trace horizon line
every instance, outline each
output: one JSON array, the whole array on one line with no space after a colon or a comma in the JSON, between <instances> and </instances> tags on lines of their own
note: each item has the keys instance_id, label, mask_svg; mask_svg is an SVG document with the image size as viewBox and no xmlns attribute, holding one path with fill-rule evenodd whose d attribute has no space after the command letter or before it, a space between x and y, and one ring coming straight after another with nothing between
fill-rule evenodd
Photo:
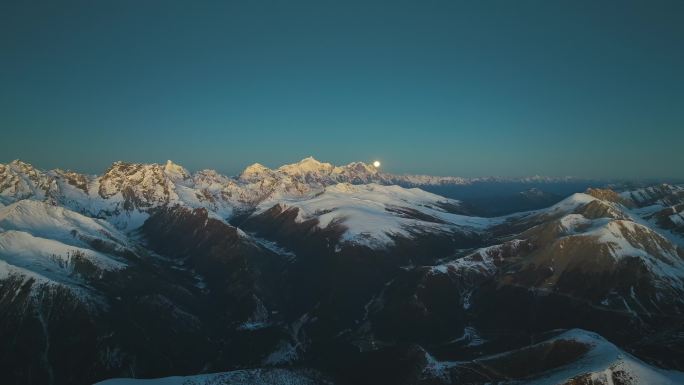
<instances>
[{"instance_id":1,"label":"horizon line","mask_svg":"<svg viewBox=\"0 0 684 385\"><path fill-rule=\"evenodd\" d=\"M666 181L672 183L684 183L684 177L669 177L665 176L641 177L591 177L572 175L564 175L560 176L535 174L531 175L511 176L490 175L474 176L469 177L454 175L444 175L409 173L395 173L385 172L381 170L377 173L389 176L412 176L451 179L460 179L471 182L496 180L503 181L519 182L531 179L550 179L554 181L560 182L564 180L573 181L627 182ZM205 168L190 170L184 166L169 159L165 162L136 162L121 160L114 161L107 167L99 173L92 173L82 172L74 169L57 167L49 168L40 168L33 165L33 163L17 158L5 163L0 163L0 165L8 165L14 163L22 163L30 166L37 170L45 172L56 171L74 172L83 175L95 176L104 174L114 165L118 163L141 165L153 165L164 166L170 163L181 167L187 171L191 176L204 171L213 171L230 178L238 178L246 169L255 165L260 165L272 171L278 171L284 167L298 164L310 159L322 164L327 164L333 167L345 167L351 165L360 163L372 168L372 164L362 161L354 161L341 165L336 164L319 160L312 156L308 156L294 163L286 163L274 168L265 165L259 162L253 162L242 168L241 172L234 175L230 175L218 171L214 168Z\"/></svg>"}]
</instances>

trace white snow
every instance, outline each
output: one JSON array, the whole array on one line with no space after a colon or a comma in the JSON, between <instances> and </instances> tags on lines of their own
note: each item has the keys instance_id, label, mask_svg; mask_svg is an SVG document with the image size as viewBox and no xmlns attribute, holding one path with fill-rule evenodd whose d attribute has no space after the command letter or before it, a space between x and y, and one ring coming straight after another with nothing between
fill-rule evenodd
<instances>
[{"instance_id":1,"label":"white snow","mask_svg":"<svg viewBox=\"0 0 684 385\"><path fill-rule=\"evenodd\" d=\"M589 347L589 351L575 360L568 364L548 371L532 378L523 379L526 385L555 385L565 383L572 379L584 376L588 376L601 384L612 385L612 373L622 371L634 379L634 384L663 385L679 385L684 383L684 373L660 369L647 364L623 351L597 334L579 329L573 329L562 333L557 336L534 345L533 346L543 345L562 340L579 342ZM448 382L451 380L450 369L471 363L467 361L438 361L426 352L427 363L423 373L429 377L441 378ZM483 357L473 361L478 362L485 362L489 359L516 354L516 350ZM470 332L466 331L465 338Z\"/></svg>"},{"instance_id":2,"label":"white snow","mask_svg":"<svg viewBox=\"0 0 684 385\"><path fill-rule=\"evenodd\" d=\"M571 214L581 207L596 200L598 200L592 196L584 193L576 193L547 208L509 214L498 218L500 222L524 220L530 218L541 218L543 219L554 218ZM567 223L571 226L572 217L570 217Z\"/></svg>"},{"instance_id":3,"label":"white snow","mask_svg":"<svg viewBox=\"0 0 684 385\"><path fill-rule=\"evenodd\" d=\"M267 177L273 174L273 171L259 163L255 163L244 169L244 170L240 175L239 179L246 181L258 180L256 179Z\"/></svg>"},{"instance_id":4,"label":"white snow","mask_svg":"<svg viewBox=\"0 0 684 385\"><path fill-rule=\"evenodd\" d=\"M11 230L0 233L0 280L12 276L23 278L35 278L39 283L50 284L60 283L70 285L80 282L77 277L73 277L74 259L78 254L102 270L118 270L124 268L125 264L101 253L88 249L67 245L54 240L35 237L25 232Z\"/></svg>"},{"instance_id":5,"label":"white snow","mask_svg":"<svg viewBox=\"0 0 684 385\"><path fill-rule=\"evenodd\" d=\"M466 256L449 262L437 265L431 267L430 273L435 274L447 274L451 272L458 274L472 270L490 276L496 273L498 269L496 264L503 260L502 254L504 247L508 246L514 249L518 248L524 245L526 241L518 239L514 239L504 244L494 245L478 249ZM466 300L463 305L466 306ZM469 295L472 293L466 293Z\"/></svg>"},{"instance_id":6,"label":"white snow","mask_svg":"<svg viewBox=\"0 0 684 385\"><path fill-rule=\"evenodd\" d=\"M605 384L612 384L612 372L623 371L632 376L635 384L664 385L676 385L684 383L684 373L664 370L651 366L621 350L611 343L594 333L578 329L572 329L550 340L572 340L591 345L591 350L579 359L566 366L553 370L540 378L525 383L532 385L553 385L562 383L584 374L590 374L592 379L603 380Z\"/></svg>"},{"instance_id":7,"label":"white snow","mask_svg":"<svg viewBox=\"0 0 684 385\"><path fill-rule=\"evenodd\" d=\"M676 246L671 243L659 233L644 225L628 220L623 220L608 218L600 218L591 220L579 214L571 214L560 218L559 223L564 232L564 236L559 239L559 248L565 239L579 238L605 245L609 248L610 254L616 261L626 257L639 257L654 275L660 278L659 284L665 284L669 286L684 289L684 262L677 253Z\"/></svg>"},{"instance_id":8,"label":"white snow","mask_svg":"<svg viewBox=\"0 0 684 385\"><path fill-rule=\"evenodd\" d=\"M262 211L280 203L301 209L299 220L316 217L321 228L340 222L347 228L343 240L378 248L391 244L393 236L408 237L420 232L445 233L460 231L485 231L490 227L511 219L542 215L572 214L577 208L597 199L587 194L574 194L550 208L489 219L450 214L438 206L438 202L459 203L421 190L385 185L389 183L421 184L470 183L480 181L509 180L498 178L482 178L468 179L448 177L400 176L380 173L375 167L357 161L344 166L336 166L310 158L272 170L260 164L248 166L239 178L229 178L211 170L204 170L191 175L181 166L169 161L164 164L130 164L117 162L102 176L87 176L58 170L43 172L25 163L17 161L0 166L0 185L7 186L0 194L0 204L8 204L25 199L53 202L91 217L102 217L119 229L125 231L133 230L142 225L149 216L148 210L161 206L182 206L190 208L206 208L212 216L225 221L236 213L255 208ZM653 218L647 224L642 210L631 212L620 205L604 202L634 221L654 227ZM402 213L396 208L414 210L443 222L412 218L408 213ZM673 242L684 245L684 237L662 229L655 230ZM569 232L582 223L570 221L581 218L567 217L563 224ZM674 214L670 219L678 224L684 223L682 216ZM340 182L377 182L381 184L351 185ZM524 180L541 182L553 180L540 177L532 177ZM67 181L78 181L76 187ZM138 207L129 207L132 202ZM130 200L130 193L136 199Z\"/></svg>"},{"instance_id":9,"label":"white snow","mask_svg":"<svg viewBox=\"0 0 684 385\"><path fill-rule=\"evenodd\" d=\"M124 250L127 244L124 237L111 225L101 220L89 218L66 209L43 202L22 200L0 209L0 279L14 278L23 280L34 279L37 286L48 285L63 285L79 293L84 282L81 278L74 274L75 260L77 256L91 262L99 271L119 270L126 267L125 263L115 258L91 249L88 243L95 240L111 244L115 250Z\"/></svg>"},{"instance_id":10,"label":"white snow","mask_svg":"<svg viewBox=\"0 0 684 385\"><path fill-rule=\"evenodd\" d=\"M170 160L168 160L164 168L165 174L170 178L175 181L181 181L190 177L190 173L186 169L181 166L174 163Z\"/></svg>"},{"instance_id":11,"label":"white snow","mask_svg":"<svg viewBox=\"0 0 684 385\"><path fill-rule=\"evenodd\" d=\"M83 240L98 239L121 245L126 245L125 237L111 225L105 221L84 216L64 208L51 205L47 203L29 200L22 200L5 207L0 208L0 231L16 230L28 232L35 236L44 238L55 239L67 244L75 246L88 246Z\"/></svg>"},{"instance_id":12,"label":"white snow","mask_svg":"<svg viewBox=\"0 0 684 385\"><path fill-rule=\"evenodd\" d=\"M570 212L574 210L583 205L585 205L597 199L590 195L583 193L576 193L556 204L545 210L550 213L559 212Z\"/></svg>"},{"instance_id":13,"label":"white snow","mask_svg":"<svg viewBox=\"0 0 684 385\"><path fill-rule=\"evenodd\" d=\"M308 173L329 173L333 171L334 167L332 164L320 162L312 157L307 157L297 163L281 166L278 170L290 175L304 175Z\"/></svg>"},{"instance_id":14,"label":"white snow","mask_svg":"<svg viewBox=\"0 0 684 385\"><path fill-rule=\"evenodd\" d=\"M295 207L299 210L297 220L301 222L316 217L319 228L326 228L332 224L341 224L347 227L342 240L375 248L382 247L393 243L392 236L411 237L414 232L452 232L457 230L468 231L482 230L494 223L495 219L471 217L449 213L439 207L440 203L458 204L459 203L419 189L407 189L397 186L387 186L375 184L359 185L340 183L326 188L322 193L307 199L282 199L277 201L286 208ZM435 220L411 218L411 212L402 213L402 210L414 210L422 215L431 217ZM269 200L259 205L259 211L265 211L276 202Z\"/></svg>"},{"instance_id":15,"label":"white snow","mask_svg":"<svg viewBox=\"0 0 684 385\"><path fill-rule=\"evenodd\" d=\"M570 214L565 216L560 219L560 223L565 233L572 234L578 232L581 227L592 225L592 221L586 218L580 214Z\"/></svg>"}]
</instances>

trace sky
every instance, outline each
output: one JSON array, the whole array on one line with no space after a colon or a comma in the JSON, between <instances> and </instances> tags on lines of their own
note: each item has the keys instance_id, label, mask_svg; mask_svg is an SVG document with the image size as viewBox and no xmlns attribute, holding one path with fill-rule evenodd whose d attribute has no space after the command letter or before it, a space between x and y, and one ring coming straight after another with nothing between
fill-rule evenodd
<instances>
[{"instance_id":1,"label":"sky","mask_svg":"<svg viewBox=\"0 0 684 385\"><path fill-rule=\"evenodd\" d=\"M533 175L626 178L684 177L684 1L563 0L403 1L296 1L33 1L0 2L0 163L18 158L45 169L63 168L99 174L114 161L165 162L168 158L192 170L211 168L232 175L255 161L273 167L309 156L336 164L379 159L389 172L467 176L516 176Z\"/></svg>"}]
</instances>

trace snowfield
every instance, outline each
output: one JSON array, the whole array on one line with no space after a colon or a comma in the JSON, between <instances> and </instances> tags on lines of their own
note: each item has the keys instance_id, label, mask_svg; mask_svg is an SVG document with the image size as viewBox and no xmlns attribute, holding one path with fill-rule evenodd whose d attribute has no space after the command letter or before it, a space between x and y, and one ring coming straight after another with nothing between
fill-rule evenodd
<instances>
[{"instance_id":1,"label":"snowfield","mask_svg":"<svg viewBox=\"0 0 684 385\"><path fill-rule=\"evenodd\" d=\"M263 212L277 203L287 208L294 207L298 209L297 221L301 222L314 218L318 220L318 227L326 228L332 224L342 224L346 229L342 240L375 248L379 248L393 244L392 236L410 238L416 233L449 233L457 231L482 231L497 221L496 219L479 218L449 213L442 207L447 204L456 207L461 203L416 188L408 189L397 186L387 186L375 184L359 185L342 183L326 188L314 197L306 199L273 199L263 202L258 208L257 212Z\"/></svg>"},{"instance_id":2,"label":"snowfield","mask_svg":"<svg viewBox=\"0 0 684 385\"><path fill-rule=\"evenodd\" d=\"M88 263L101 272L107 271L120 270L127 266L121 259L93 250L90 245L96 241L99 245L110 245L112 251L125 251L128 244L124 235L119 232L111 225L104 221L87 217L69 210L42 202L27 200L22 200L0 208L0 280L11 277L25 281L33 278L35 287L47 285L63 285L78 292L82 291L83 279L74 273L77 263Z\"/></svg>"},{"instance_id":3,"label":"snowfield","mask_svg":"<svg viewBox=\"0 0 684 385\"><path fill-rule=\"evenodd\" d=\"M125 268L126 264L93 250L67 245L55 240L35 237L25 232L11 230L0 233L0 260L3 264L1 269L0 276L6 277L10 275L23 275L27 277L34 278L40 283L54 283L73 284L77 283L77 279L72 276L75 258L83 258L101 270L119 270Z\"/></svg>"},{"instance_id":4,"label":"snowfield","mask_svg":"<svg viewBox=\"0 0 684 385\"><path fill-rule=\"evenodd\" d=\"M98 239L114 243L121 246L126 245L126 236L119 232L114 226L103 220L91 218L61 207L42 202L29 200L22 200L0 209L0 231L16 230L29 232L35 236L45 238L56 239L75 246L83 246L87 243L83 240Z\"/></svg>"}]
</instances>

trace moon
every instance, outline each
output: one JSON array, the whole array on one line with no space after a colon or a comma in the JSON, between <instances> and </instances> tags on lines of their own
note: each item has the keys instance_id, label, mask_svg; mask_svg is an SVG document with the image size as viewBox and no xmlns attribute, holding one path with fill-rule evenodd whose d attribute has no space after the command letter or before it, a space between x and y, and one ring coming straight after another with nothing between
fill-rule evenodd
<instances>
[{"instance_id":1,"label":"moon","mask_svg":"<svg viewBox=\"0 0 684 385\"><path fill-rule=\"evenodd\" d=\"M373 166L376 168L378 168L382 165L381 164L380 162L376 160L376 161L373 162Z\"/></svg>"}]
</instances>

